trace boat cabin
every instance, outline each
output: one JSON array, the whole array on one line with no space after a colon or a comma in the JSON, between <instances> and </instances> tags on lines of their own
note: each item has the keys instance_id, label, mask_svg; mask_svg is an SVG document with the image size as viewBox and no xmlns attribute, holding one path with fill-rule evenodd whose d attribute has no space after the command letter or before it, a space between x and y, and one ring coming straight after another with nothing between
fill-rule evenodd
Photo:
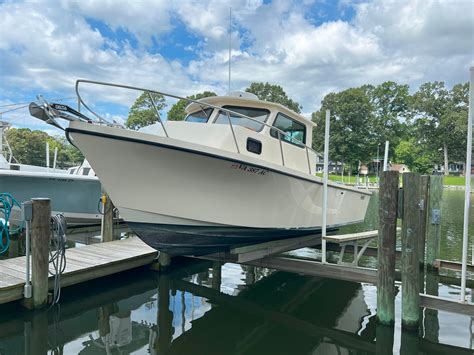
<instances>
[{"instance_id":1,"label":"boat cabin","mask_svg":"<svg viewBox=\"0 0 474 355\"><path fill-rule=\"evenodd\" d=\"M259 100L254 94L238 92L222 96L207 97L189 104L186 108L186 116L184 121L166 121L166 127L169 137L241 154L253 157L282 166L307 173L314 174L315 168L311 162L315 161L316 154L311 150L312 136L312 130L315 124L309 120L280 104ZM159 123L140 130L148 133L163 134Z\"/></svg>"}]
</instances>

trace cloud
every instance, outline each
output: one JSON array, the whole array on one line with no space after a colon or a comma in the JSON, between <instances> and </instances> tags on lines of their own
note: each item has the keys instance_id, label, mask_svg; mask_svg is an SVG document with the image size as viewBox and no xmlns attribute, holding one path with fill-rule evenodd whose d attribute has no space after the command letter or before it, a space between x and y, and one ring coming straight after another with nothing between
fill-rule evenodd
<instances>
[{"instance_id":1,"label":"cloud","mask_svg":"<svg viewBox=\"0 0 474 355\"><path fill-rule=\"evenodd\" d=\"M275 0L269 3L258 0L233 0L232 43L232 90L243 89L255 80L281 84L291 97L302 104L305 112L316 111L323 96L329 92L367 83L377 84L389 79L410 84L413 91L422 81L443 80L449 85L468 80L468 66L473 64L473 3L469 1L417 1L403 2L388 0L364 2L340 1L338 8L355 15L348 19L331 12L323 1L291 1ZM166 91L183 96L206 90L223 93L227 90L229 2L216 0L202 1L100 1L85 0L78 2L9 2L0 4L2 16L0 43L0 98L24 101L27 96L36 93L58 96L71 96L76 78L85 78L132 85ZM100 101L110 100L125 107L139 94L113 90L88 89L84 95L99 102L92 106L110 115L126 115L127 110L108 112L109 106L101 106ZM182 45L192 57L186 61L169 57L159 44L178 30L181 36L193 38L194 43ZM91 18L102 26L92 26ZM133 36L139 45L129 41ZM120 31L125 31L128 35L123 37Z\"/></svg>"}]
</instances>

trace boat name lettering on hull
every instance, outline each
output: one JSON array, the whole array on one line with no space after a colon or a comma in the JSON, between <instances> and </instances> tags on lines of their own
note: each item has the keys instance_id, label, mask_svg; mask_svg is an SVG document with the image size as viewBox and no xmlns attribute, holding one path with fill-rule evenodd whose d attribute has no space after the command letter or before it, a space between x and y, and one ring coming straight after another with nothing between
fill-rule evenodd
<instances>
[{"instance_id":1,"label":"boat name lettering on hull","mask_svg":"<svg viewBox=\"0 0 474 355\"><path fill-rule=\"evenodd\" d=\"M250 173L258 175L265 175L269 173L269 171L265 169L260 168L251 166L244 164L235 163L231 165L231 168L234 169L241 170Z\"/></svg>"}]
</instances>

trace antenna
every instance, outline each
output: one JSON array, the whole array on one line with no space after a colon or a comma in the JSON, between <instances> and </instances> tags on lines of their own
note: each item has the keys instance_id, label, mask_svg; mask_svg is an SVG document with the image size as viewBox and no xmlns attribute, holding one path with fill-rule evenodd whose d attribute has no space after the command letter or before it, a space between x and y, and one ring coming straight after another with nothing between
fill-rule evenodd
<instances>
[{"instance_id":1,"label":"antenna","mask_svg":"<svg viewBox=\"0 0 474 355\"><path fill-rule=\"evenodd\" d=\"M232 91L231 90L231 45L232 25L232 8L230 5L229 10L229 52L228 57L229 55L228 62L228 92Z\"/></svg>"}]
</instances>

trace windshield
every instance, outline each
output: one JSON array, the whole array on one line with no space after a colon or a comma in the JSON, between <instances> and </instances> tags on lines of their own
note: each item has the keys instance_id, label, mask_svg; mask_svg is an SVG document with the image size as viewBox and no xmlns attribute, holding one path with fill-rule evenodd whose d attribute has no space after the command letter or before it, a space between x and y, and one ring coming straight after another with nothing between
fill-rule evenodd
<instances>
[{"instance_id":1,"label":"windshield","mask_svg":"<svg viewBox=\"0 0 474 355\"><path fill-rule=\"evenodd\" d=\"M266 109L254 108L243 107L233 106L223 106L223 108L233 111L252 118L258 121L262 122L266 121L270 113L270 111ZM233 125L240 125L255 131L259 131L262 130L264 125L254 121L241 117L235 115L229 114ZM220 124L228 124L229 122L226 112L220 111L215 123Z\"/></svg>"},{"instance_id":2,"label":"windshield","mask_svg":"<svg viewBox=\"0 0 474 355\"><path fill-rule=\"evenodd\" d=\"M197 111L189 114L185 119L185 121L189 122L206 123L207 123L208 120L211 114L213 109L212 108L208 108L206 109Z\"/></svg>"}]
</instances>

